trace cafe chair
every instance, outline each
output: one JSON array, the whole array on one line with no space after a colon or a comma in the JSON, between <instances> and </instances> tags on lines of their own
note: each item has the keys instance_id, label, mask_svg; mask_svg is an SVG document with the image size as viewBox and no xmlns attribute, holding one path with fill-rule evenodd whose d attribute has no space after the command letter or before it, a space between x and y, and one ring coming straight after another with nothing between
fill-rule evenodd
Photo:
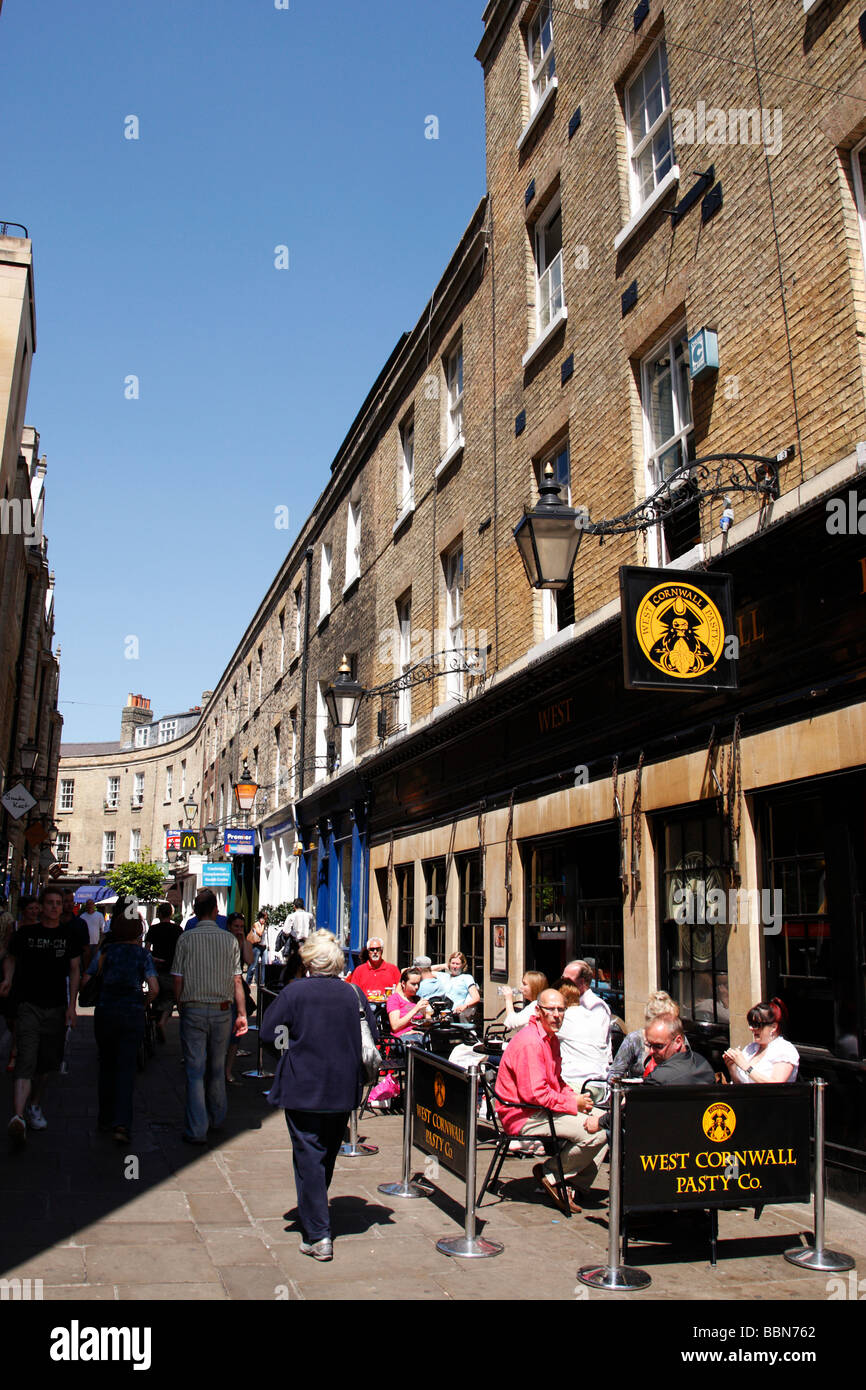
<instances>
[{"instance_id":1,"label":"cafe chair","mask_svg":"<svg viewBox=\"0 0 866 1390\"><path fill-rule=\"evenodd\" d=\"M490 1189L505 1197L500 1182L500 1174L504 1161L509 1155L509 1148L516 1136L505 1132L495 1111L491 1105L491 1123L495 1130L495 1143L491 1162L478 1196L476 1206L480 1209L485 1193ZM557 1187L565 1216L571 1217L568 1189L566 1185L561 1155L568 1143L567 1139L556 1134L553 1111L544 1110L550 1132L547 1136L532 1136L542 1144L546 1155L555 1159L557 1174ZM493 1097L501 1106L513 1108L526 1108L518 1103L504 1101L494 1090Z\"/></svg>"}]
</instances>

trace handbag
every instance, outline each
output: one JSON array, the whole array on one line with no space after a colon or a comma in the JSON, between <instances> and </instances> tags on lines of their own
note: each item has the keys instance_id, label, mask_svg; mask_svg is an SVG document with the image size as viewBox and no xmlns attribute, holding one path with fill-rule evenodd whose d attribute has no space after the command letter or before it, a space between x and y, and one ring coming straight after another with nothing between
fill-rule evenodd
<instances>
[{"instance_id":1,"label":"handbag","mask_svg":"<svg viewBox=\"0 0 866 1390\"><path fill-rule=\"evenodd\" d=\"M376 1082L383 1064L382 1058L378 1048L375 1044L366 1014L365 1006L361 1001L361 992L358 987L352 986L359 998L360 1031L361 1039L361 1070L365 1083L372 1084Z\"/></svg>"},{"instance_id":2,"label":"handbag","mask_svg":"<svg viewBox=\"0 0 866 1390\"><path fill-rule=\"evenodd\" d=\"M85 983L79 988L78 1001L79 1005L84 1008L95 1007L99 1001L103 981L102 972L106 954L101 953L96 971L88 975Z\"/></svg>"}]
</instances>

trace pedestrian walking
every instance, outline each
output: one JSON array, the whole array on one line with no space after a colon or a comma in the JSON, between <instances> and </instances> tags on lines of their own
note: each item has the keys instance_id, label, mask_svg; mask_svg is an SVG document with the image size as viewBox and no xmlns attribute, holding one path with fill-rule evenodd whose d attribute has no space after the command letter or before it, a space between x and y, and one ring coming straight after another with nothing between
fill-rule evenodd
<instances>
[{"instance_id":1,"label":"pedestrian walking","mask_svg":"<svg viewBox=\"0 0 866 1390\"><path fill-rule=\"evenodd\" d=\"M242 985L240 953L234 935L217 924L217 898L210 889L201 889L195 900L196 928L183 933L176 946L172 970L175 994L181 1017L181 1041L186 1072L185 1142L201 1146L207 1143L208 1129L217 1130L222 1127L227 1111L225 1061L232 1025L231 1003L233 999L238 1011L233 1033L239 1037L247 1032L246 1008Z\"/></svg>"},{"instance_id":2,"label":"pedestrian walking","mask_svg":"<svg viewBox=\"0 0 866 1390\"><path fill-rule=\"evenodd\" d=\"M18 1146L26 1141L27 1129L44 1130L48 1124L40 1105L48 1074L61 1068L67 1029L77 1024L76 1002L80 980L81 952L80 932L60 925L64 897L57 886L48 886L41 895L39 924L21 927L11 937L3 967L0 998L8 998L14 982L16 1004L16 1057L13 1088L14 1112L8 1127L9 1138Z\"/></svg>"},{"instance_id":3,"label":"pedestrian walking","mask_svg":"<svg viewBox=\"0 0 866 1390\"><path fill-rule=\"evenodd\" d=\"M302 1234L300 1252L323 1262L333 1259L333 1250L327 1193L351 1111L358 1107L362 1094L360 1009L364 1009L374 1037L377 1030L368 1003L361 1004L358 992L338 977L344 966L344 954L333 935L320 929L311 934L300 946L300 957L307 976L288 985L269 1008L262 1021L262 1041L276 1047L280 1057L268 1099L271 1104L284 1108L292 1146L298 1213Z\"/></svg>"},{"instance_id":4,"label":"pedestrian walking","mask_svg":"<svg viewBox=\"0 0 866 1390\"><path fill-rule=\"evenodd\" d=\"M98 976L100 985L94 1016L94 1030L99 1056L98 1094L98 1129L103 1132L112 1131L116 1140L123 1143L129 1142L133 1120L133 1097L138 1050L144 1035L146 1003L156 998L159 988L153 957L141 944L141 922L134 899L119 897L110 920L110 940L92 961L84 978L84 984Z\"/></svg>"}]
</instances>

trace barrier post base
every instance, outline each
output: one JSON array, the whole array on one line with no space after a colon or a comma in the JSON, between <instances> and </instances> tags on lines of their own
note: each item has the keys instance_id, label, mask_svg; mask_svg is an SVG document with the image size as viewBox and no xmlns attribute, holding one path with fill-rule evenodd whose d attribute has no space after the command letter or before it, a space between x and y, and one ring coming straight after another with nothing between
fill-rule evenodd
<instances>
[{"instance_id":1,"label":"barrier post base","mask_svg":"<svg viewBox=\"0 0 866 1390\"><path fill-rule=\"evenodd\" d=\"M466 1258L483 1258L495 1256L502 1252L504 1248L503 1244L476 1237L469 1240L465 1235L460 1237L446 1238L441 1239L436 1242L436 1249L447 1256Z\"/></svg>"},{"instance_id":2,"label":"barrier post base","mask_svg":"<svg viewBox=\"0 0 866 1390\"><path fill-rule=\"evenodd\" d=\"M240 1073L243 1077L255 1079L268 1079L273 1077L274 1073L264 1070L252 1069Z\"/></svg>"},{"instance_id":3,"label":"barrier post base","mask_svg":"<svg viewBox=\"0 0 866 1390\"><path fill-rule=\"evenodd\" d=\"M341 1157L350 1157L377 1154L379 1151L377 1146L360 1143L356 1141L354 1144L350 1141L344 1141L339 1151Z\"/></svg>"},{"instance_id":4,"label":"barrier post base","mask_svg":"<svg viewBox=\"0 0 866 1390\"><path fill-rule=\"evenodd\" d=\"M433 1188L426 1185L411 1181L394 1183L378 1184L378 1191L390 1196L408 1198L415 1198L426 1197L432 1194Z\"/></svg>"},{"instance_id":5,"label":"barrier post base","mask_svg":"<svg viewBox=\"0 0 866 1390\"><path fill-rule=\"evenodd\" d=\"M643 1270L625 1265L614 1266L604 1265L582 1266L576 1274L580 1282L590 1287L609 1290L636 1291L649 1287L652 1281L650 1276Z\"/></svg>"},{"instance_id":6,"label":"barrier post base","mask_svg":"<svg viewBox=\"0 0 866 1390\"><path fill-rule=\"evenodd\" d=\"M785 1260L796 1266L818 1272L841 1272L855 1268L855 1260L846 1254L825 1249L820 1250L813 1247L797 1247L783 1253Z\"/></svg>"}]
</instances>

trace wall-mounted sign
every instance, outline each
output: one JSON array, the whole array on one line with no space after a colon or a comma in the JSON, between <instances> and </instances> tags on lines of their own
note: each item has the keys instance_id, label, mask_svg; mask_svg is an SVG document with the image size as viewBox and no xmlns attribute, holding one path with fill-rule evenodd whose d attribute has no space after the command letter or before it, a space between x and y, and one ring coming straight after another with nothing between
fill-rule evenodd
<instances>
[{"instance_id":1,"label":"wall-mounted sign","mask_svg":"<svg viewBox=\"0 0 866 1390\"><path fill-rule=\"evenodd\" d=\"M170 851L180 851L180 842L181 832L177 830L166 831L165 838L165 842L166 854Z\"/></svg>"},{"instance_id":2,"label":"wall-mounted sign","mask_svg":"<svg viewBox=\"0 0 866 1390\"><path fill-rule=\"evenodd\" d=\"M688 341L690 378L694 380L709 372L717 370L719 365L718 344L718 337L714 331L703 328L691 336Z\"/></svg>"},{"instance_id":3,"label":"wall-mounted sign","mask_svg":"<svg viewBox=\"0 0 866 1390\"><path fill-rule=\"evenodd\" d=\"M506 983L508 979L508 919L504 917L490 917L490 952L491 966L490 977L492 981Z\"/></svg>"},{"instance_id":4,"label":"wall-mounted sign","mask_svg":"<svg viewBox=\"0 0 866 1390\"><path fill-rule=\"evenodd\" d=\"M202 887L230 887L232 882L232 867L230 863L205 863L201 865Z\"/></svg>"},{"instance_id":5,"label":"wall-mounted sign","mask_svg":"<svg viewBox=\"0 0 866 1390\"><path fill-rule=\"evenodd\" d=\"M691 572L621 566L620 581L625 686L630 689L737 689L737 655L738 645L733 616L732 580L730 575L702 572L692 577Z\"/></svg>"},{"instance_id":6,"label":"wall-mounted sign","mask_svg":"<svg viewBox=\"0 0 866 1390\"><path fill-rule=\"evenodd\" d=\"M289 816L278 823L264 828L262 833L265 840L268 841L292 830L295 828L294 818Z\"/></svg>"},{"instance_id":7,"label":"wall-mounted sign","mask_svg":"<svg viewBox=\"0 0 866 1390\"><path fill-rule=\"evenodd\" d=\"M36 801L23 784L19 783L4 794L2 798L2 805L13 818L17 820L35 805Z\"/></svg>"},{"instance_id":8,"label":"wall-mounted sign","mask_svg":"<svg viewBox=\"0 0 866 1390\"><path fill-rule=\"evenodd\" d=\"M226 828L224 835L224 846L227 853L234 854L255 854L255 829L244 829Z\"/></svg>"},{"instance_id":9,"label":"wall-mounted sign","mask_svg":"<svg viewBox=\"0 0 866 1390\"><path fill-rule=\"evenodd\" d=\"M192 830L181 830L179 833L179 849L181 853L196 853L201 851L201 840L200 833Z\"/></svg>"}]
</instances>

